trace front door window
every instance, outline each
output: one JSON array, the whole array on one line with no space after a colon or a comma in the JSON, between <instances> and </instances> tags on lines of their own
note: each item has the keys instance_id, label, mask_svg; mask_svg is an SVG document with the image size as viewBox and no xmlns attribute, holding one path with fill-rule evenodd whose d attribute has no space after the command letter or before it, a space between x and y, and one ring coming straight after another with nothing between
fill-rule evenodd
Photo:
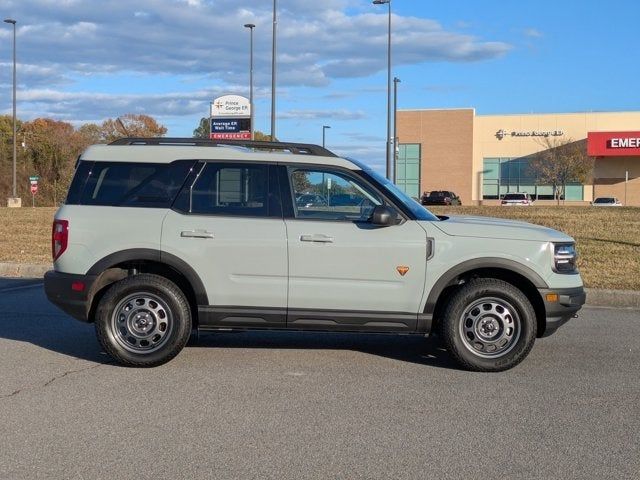
<instances>
[{"instance_id":1,"label":"front door window","mask_svg":"<svg viewBox=\"0 0 640 480\"><path fill-rule=\"evenodd\" d=\"M291 172L291 181L294 198L294 209L296 218L301 219L366 222L370 218L375 206L384 204L379 195L356 178L343 173L318 170L296 169Z\"/></svg>"}]
</instances>

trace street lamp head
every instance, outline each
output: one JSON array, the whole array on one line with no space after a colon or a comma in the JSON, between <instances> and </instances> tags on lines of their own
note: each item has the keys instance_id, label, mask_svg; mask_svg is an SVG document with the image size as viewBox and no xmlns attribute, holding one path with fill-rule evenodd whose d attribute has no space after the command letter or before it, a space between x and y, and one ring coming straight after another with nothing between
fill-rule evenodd
<instances>
[{"instance_id":1,"label":"street lamp head","mask_svg":"<svg viewBox=\"0 0 640 480\"><path fill-rule=\"evenodd\" d=\"M17 23L16 20L8 18L3 20L5 21L3 22L15 25Z\"/></svg>"},{"instance_id":2,"label":"street lamp head","mask_svg":"<svg viewBox=\"0 0 640 480\"><path fill-rule=\"evenodd\" d=\"M245 28L248 28L252 29L256 27L256 25L255 24L251 24L249 23L244 25Z\"/></svg>"},{"instance_id":3,"label":"street lamp head","mask_svg":"<svg viewBox=\"0 0 640 480\"><path fill-rule=\"evenodd\" d=\"M397 78L399 77L394 77L394 80L392 80L396 83L401 83L401 79Z\"/></svg>"},{"instance_id":4,"label":"street lamp head","mask_svg":"<svg viewBox=\"0 0 640 480\"><path fill-rule=\"evenodd\" d=\"M323 129L330 129L331 127L332 126L323 125Z\"/></svg>"},{"instance_id":5,"label":"street lamp head","mask_svg":"<svg viewBox=\"0 0 640 480\"><path fill-rule=\"evenodd\" d=\"M389 4L391 0L373 0L372 4L373 3L375 5L382 5Z\"/></svg>"}]
</instances>

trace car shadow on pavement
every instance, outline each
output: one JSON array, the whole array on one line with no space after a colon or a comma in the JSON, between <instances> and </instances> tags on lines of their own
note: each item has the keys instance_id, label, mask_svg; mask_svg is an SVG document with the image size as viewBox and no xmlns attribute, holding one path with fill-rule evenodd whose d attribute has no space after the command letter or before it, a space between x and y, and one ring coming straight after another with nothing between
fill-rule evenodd
<instances>
[{"instance_id":1,"label":"car shadow on pavement","mask_svg":"<svg viewBox=\"0 0 640 480\"><path fill-rule=\"evenodd\" d=\"M461 370L441 345L437 338L426 338L420 335L400 335L349 333L298 332L252 331L250 332L201 332L198 339L191 342L190 347L195 348L247 349L326 350L338 350L353 351L411 363L439 368Z\"/></svg>"},{"instance_id":2,"label":"car shadow on pavement","mask_svg":"<svg viewBox=\"0 0 640 480\"><path fill-rule=\"evenodd\" d=\"M77 358L99 363L113 363L107 354L103 353L95 335L93 325L84 324L75 320L57 309L47 301L40 285L36 284L29 288L22 288L15 290L0 289L0 339L5 339L32 344L38 347L54 352Z\"/></svg>"},{"instance_id":3,"label":"car shadow on pavement","mask_svg":"<svg viewBox=\"0 0 640 480\"><path fill-rule=\"evenodd\" d=\"M209 349L242 349L335 350L354 351L401 361L440 368L458 369L457 365L435 339L416 335L395 335L348 333L252 331L248 332L201 332L197 342L190 342L190 347ZM40 283L31 284L5 281L0 287L0 339L29 343L50 351L84 360L105 364L113 362L98 343L93 325L82 323L61 312L47 301Z\"/></svg>"}]
</instances>

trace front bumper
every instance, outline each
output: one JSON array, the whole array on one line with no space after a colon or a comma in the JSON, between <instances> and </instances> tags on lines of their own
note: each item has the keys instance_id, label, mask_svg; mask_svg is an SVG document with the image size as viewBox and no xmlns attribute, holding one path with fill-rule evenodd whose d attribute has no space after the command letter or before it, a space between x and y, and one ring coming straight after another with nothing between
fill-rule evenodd
<instances>
[{"instance_id":1,"label":"front bumper","mask_svg":"<svg viewBox=\"0 0 640 480\"><path fill-rule=\"evenodd\" d=\"M90 294L92 286L97 277L92 275L65 274L51 270L44 275L44 286L45 292L49 301L74 318L84 322L89 322ZM81 292L73 288L74 283L77 289L80 283L84 286Z\"/></svg>"},{"instance_id":2,"label":"front bumper","mask_svg":"<svg viewBox=\"0 0 640 480\"><path fill-rule=\"evenodd\" d=\"M561 326L576 315L576 314L586 302L586 293L583 287L577 287L573 288L549 289L539 289L541 295L544 302L546 314L546 327L542 336L546 337L552 334ZM551 294L557 294L559 300L555 301L548 301L547 296Z\"/></svg>"}]
</instances>

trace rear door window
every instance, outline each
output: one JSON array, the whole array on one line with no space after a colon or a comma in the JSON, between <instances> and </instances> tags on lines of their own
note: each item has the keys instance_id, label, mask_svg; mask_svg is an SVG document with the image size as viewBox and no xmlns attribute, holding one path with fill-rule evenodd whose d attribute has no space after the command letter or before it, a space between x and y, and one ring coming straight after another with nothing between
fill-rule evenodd
<instances>
[{"instance_id":1,"label":"rear door window","mask_svg":"<svg viewBox=\"0 0 640 480\"><path fill-rule=\"evenodd\" d=\"M282 217L282 208L279 200L278 189L278 182L275 170L266 164L208 162L198 175L192 176L182 190L174 205L174 209L185 213L207 215L241 216L258 217Z\"/></svg>"}]
</instances>

